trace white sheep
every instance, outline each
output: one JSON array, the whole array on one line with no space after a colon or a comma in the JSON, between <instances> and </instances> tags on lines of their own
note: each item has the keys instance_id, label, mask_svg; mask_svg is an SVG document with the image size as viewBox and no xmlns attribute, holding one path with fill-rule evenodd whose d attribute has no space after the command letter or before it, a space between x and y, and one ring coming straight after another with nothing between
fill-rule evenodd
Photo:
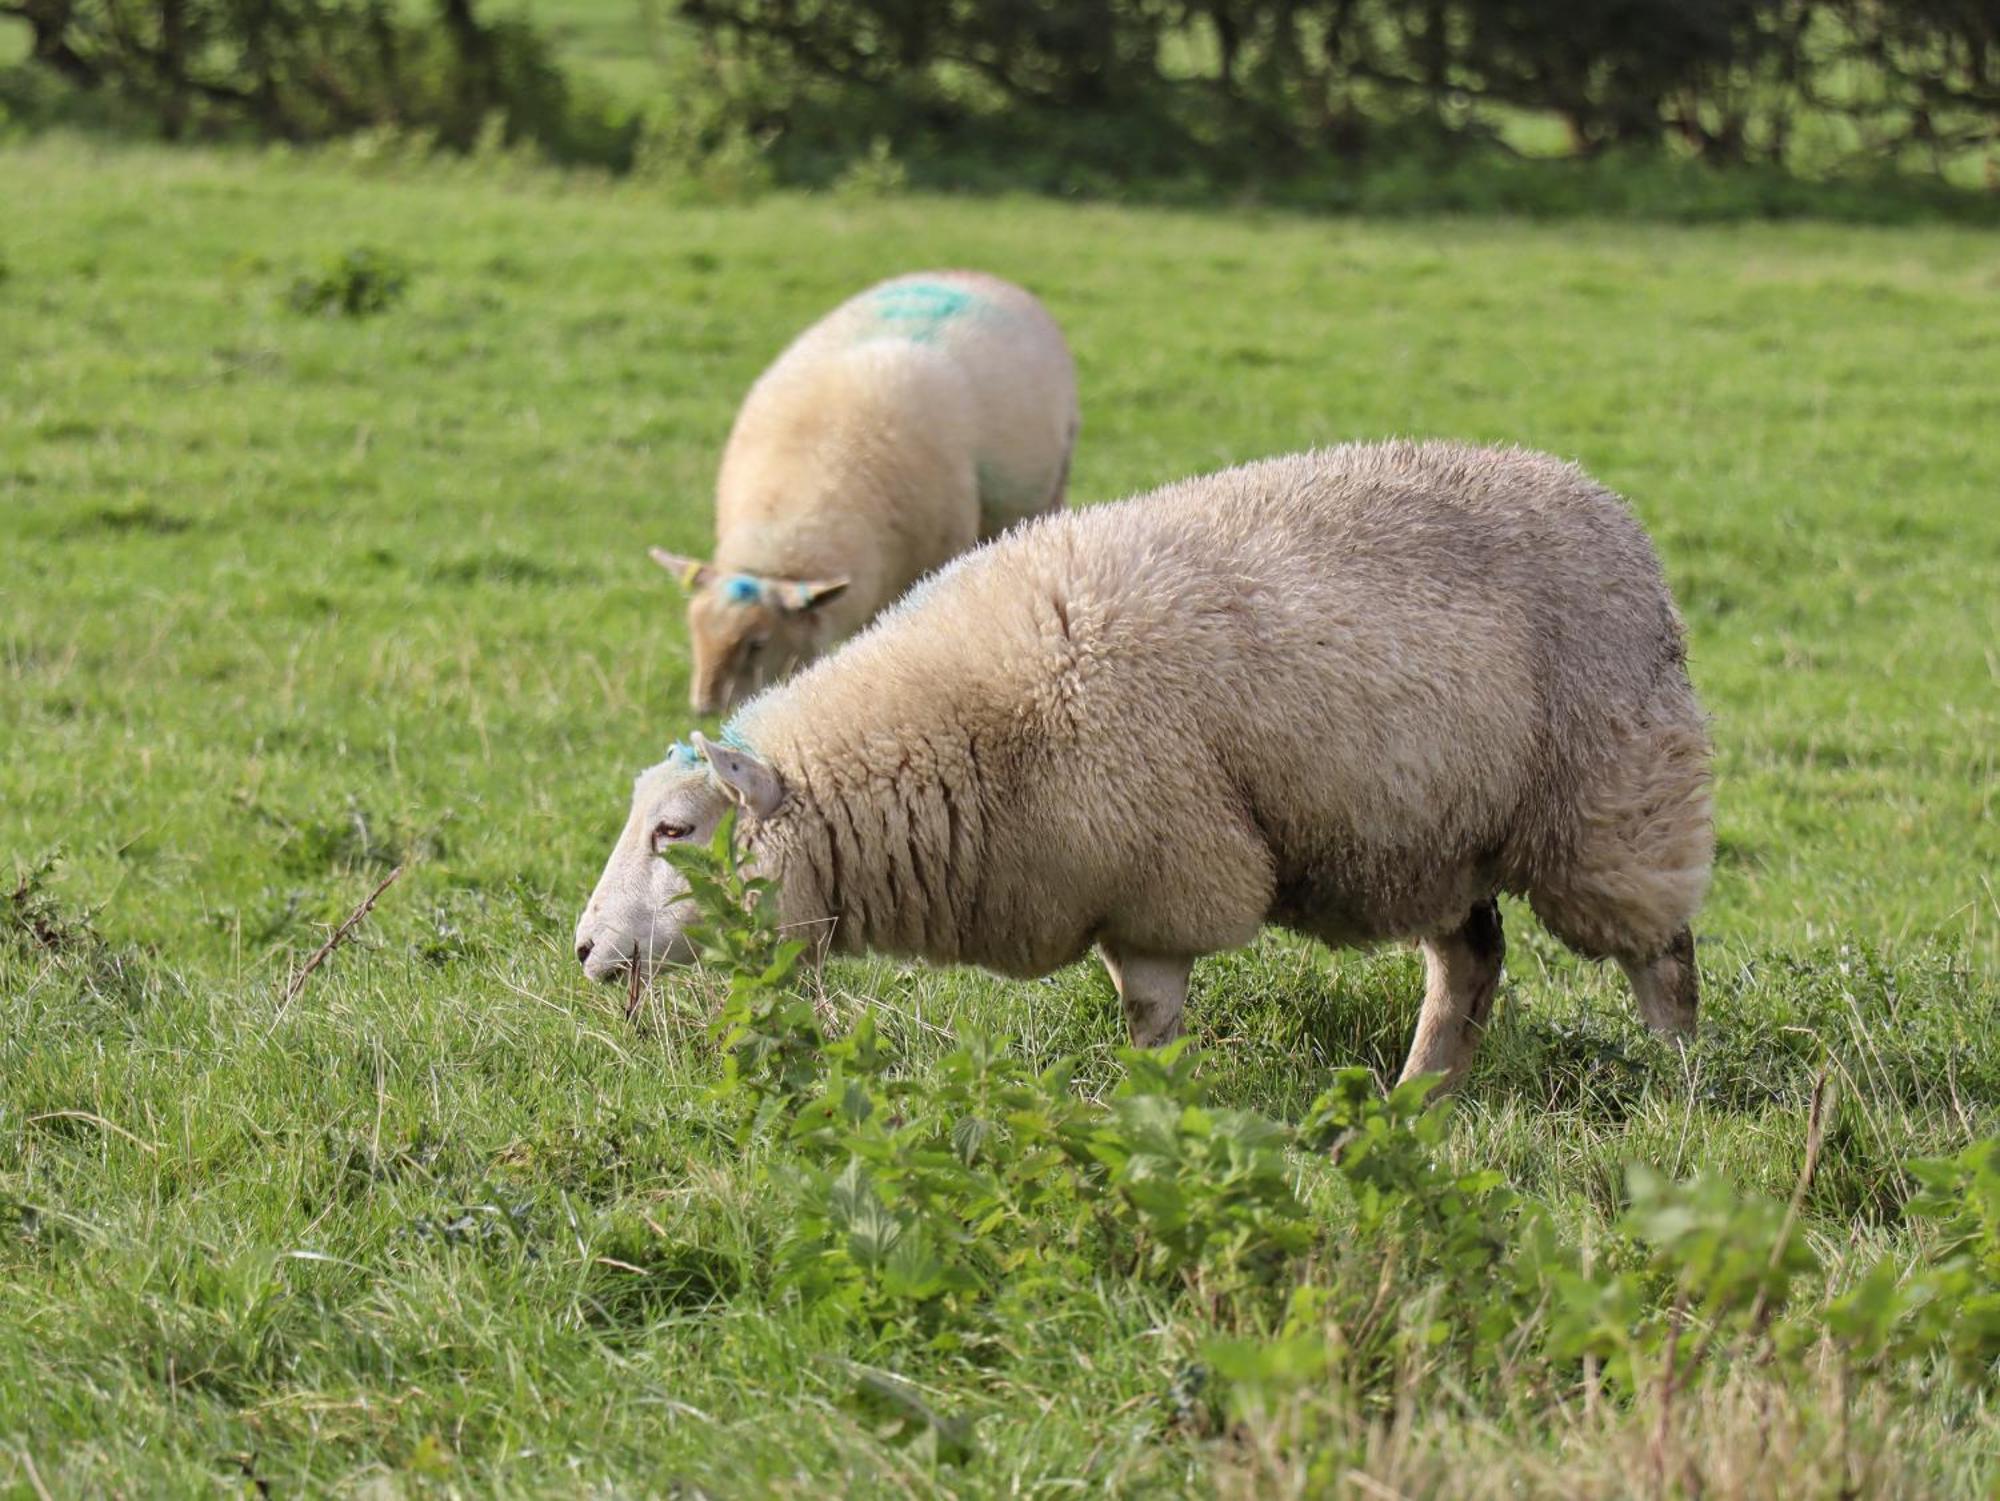
<instances>
[{"instance_id":1,"label":"white sheep","mask_svg":"<svg viewBox=\"0 0 2000 1501\"><path fill-rule=\"evenodd\" d=\"M1042 519L959 560L838 652L742 709L717 745L698 738L638 778L628 822L576 929L577 954L593 979L686 959L684 885L657 852L674 839L707 840L732 799L743 808L739 845L750 868L781 882L781 918L839 951L877 950L1037 977L1099 949L1139 1045L1177 1035L1193 959L1248 943L1268 921L1341 945L1400 938L1420 942L1429 978L1405 1074L1462 1071L1486 1023L1502 964L1498 892L1524 894L1546 926L1577 951L1621 964L1648 1025L1670 1035L1693 1031L1698 986L1689 923L1704 892L1713 856L1706 728L1685 672L1681 628L1649 540L1621 502L1571 466L1535 453L1398 443L1350 446L1252 464L1124 502Z\"/></svg>"},{"instance_id":2,"label":"white sheep","mask_svg":"<svg viewBox=\"0 0 2000 1501\"><path fill-rule=\"evenodd\" d=\"M1061 507L1078 423L1074 370L1062 333L1041 304L1023 289L982 273L939 271L899 277L857 294L799 336L753 385L737 417L721 463L716 495L716 546L711 562L651 551L689 590L693 707L700 713L721 712L757 688L780 679L871 619L919 577L1026 517Z\"/></svg>"}]
</instances>

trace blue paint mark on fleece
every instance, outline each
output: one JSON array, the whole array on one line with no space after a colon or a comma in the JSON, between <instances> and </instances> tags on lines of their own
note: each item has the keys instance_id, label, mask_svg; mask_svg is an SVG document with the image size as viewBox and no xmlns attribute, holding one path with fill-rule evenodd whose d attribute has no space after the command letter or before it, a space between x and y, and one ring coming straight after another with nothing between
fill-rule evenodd
<instances>
[{"instance_id":1,"label":"blue paint mark on fleece","mask_svg":"<svg viewBox=\"0 0 2000 1501\"><path fill-rule=\"evenodd\" d=\"M756 601L761 595L762 589L758 581L748 575L738 574L727 579L723 586L725 598L732 604L746 604Z\"/></svg>"},{"instance_id":2,"label":"blue paint mark on fleece","mask_svg":"<svg viewBox=\"0 0 2000 1501\"><path fill-rule=\"evenodd\" d=\"M900 283L881 289L870 298L871 309L883 321L897 325L897 331L916 342L929 342L942 324L971 310L980 301L974 294L939 283L918 281Z\"/></svg>"}]
</instances>

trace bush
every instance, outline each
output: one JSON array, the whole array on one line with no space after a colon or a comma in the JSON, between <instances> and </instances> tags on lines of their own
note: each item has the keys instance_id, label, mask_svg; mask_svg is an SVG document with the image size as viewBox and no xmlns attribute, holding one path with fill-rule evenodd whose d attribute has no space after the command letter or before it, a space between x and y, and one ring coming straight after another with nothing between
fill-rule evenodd
<instances>
[{"instance_id":1,"label":"bush","mask_svg":"<svg viewBox=\"0 0 2000 1501\"><path fill-rule=\"evenodd\" d=\"M531 143L556 159L627 168L637 133L637 122L574 90L562 75L545 40L525 20L480 21L470 0L439 0L435 20L427 25L377 0L155 0L130 6L112 0L0 0L0 13L25 21L31 32L31 59L81 91L107 97L113 112L136 112L169 138L246 129L270 138L302 143L383 127L429 134L439 146L470 151L496 118L506 143Z\"/></svg>"},{"instance_id":2,"label":"bush","mask_svg":"<svg viewBox=\"0 0 2000 1501\"><path fill-rule=\"evenodd\" d=\"M244 131L291 142L353 137L369 149L494 155L524 149L555 161L637 172L699 200L736 201L780 181L865 195L921 187L1214 202L1248 196L1299 207L1368 211L1460 208L1708 217L1818 212L1869 219L1931 212L1992 218L1963 187L1983 156L1988 185L2000 182L2000 11L1955 0L1605 0L1575 8L1512 0L999 0L679 0L696 45L673 51L659 100L620 108L564 76L546 39L523 19L482 20L472 0L432 0L430 11L350 0L0 0L29 31L31 67L0 72L0 111L128 126L138 120L170 137ZM1674 169L1690 161L1732 168L1748 185L1719 188ZM1826 200L1800 194L1789 179L1835 176L1855 192ZM1548 155L1606 170L1561 174ZM1640 183L1622 179L1644 157Z\"/></svg>"},{"instance_id":3,"label":"bush","mask_svg":"<svg viewBox=\"0 0 2000 1501\"><path fill-rule=\"evenodd\" d=\"M2000 143L2000 12L1936 0L1605 0L1578 8L1494 0L1016 0L1003 3L908 4L908 0L807 0L775 7L752 0L682 0L680 12L707 36L715 64L732 63L739 121L806 154L858 157L880 136L899 158L916 159L941 137L998 130L1036 139L1062 133L1044 148L1128 178L1162 155L1226 180L1323 170L1328 162L1497 143L1497 122L1508 113L1547 116L1563 126L1573 156L1664 145L1713 163L1800 166L1799 119L1835 115L1847 125L1836 165L1885 161L1940 172L1953 155Z\"/></svg>"}]
</instances>

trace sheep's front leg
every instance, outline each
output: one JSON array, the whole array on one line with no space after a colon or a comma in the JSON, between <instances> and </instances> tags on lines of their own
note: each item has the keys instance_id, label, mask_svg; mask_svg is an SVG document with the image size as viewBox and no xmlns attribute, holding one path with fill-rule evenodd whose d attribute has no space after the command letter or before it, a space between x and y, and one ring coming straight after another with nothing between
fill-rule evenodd
<instances>
[{"instance_id":1,"label":"sheep's front leg","mask_svg":"<svg viewBox=\"0 0 2000 1501\"><path fill-rule=\"evenodd\" d=\"M1402 1079L1441 1072L1449 1088L1465 1070L1487 1023L1502 968L1505 946L1497 903L1489 899L1476 905L1460 928L1450 933L1425 939L1421 944L1426 966L1426 991L1412 1048L1401 1075Z\"/></svg>"},{"instance_id":2,"label":"sheep's front leg","mask_svg":"<svg viewBox=\"0 0 2000 1501\"><path fill-rule=\"evenodd\" d=\"M1159 1047L1175 1039L1180 1033L1192 962L1190 958L1147 955L1118 950L1109 945L1100 945L1099 953L1119 995L1133 1044L1140 1047Z\"/></svg>"}]
</instances>

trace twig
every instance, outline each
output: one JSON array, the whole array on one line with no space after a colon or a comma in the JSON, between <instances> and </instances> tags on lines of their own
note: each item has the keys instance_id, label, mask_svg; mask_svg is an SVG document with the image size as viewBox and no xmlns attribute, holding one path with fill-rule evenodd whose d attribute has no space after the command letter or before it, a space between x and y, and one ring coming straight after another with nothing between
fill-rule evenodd
<instances>
[{"instance_id":1,"label":"twig","mask_svg":"<svg viewBox=\"0 0 2000 1501\"><path fill-rule=\"evenodd\" d=\"M353 932L368 915L381 895L403 874L405 867L400 865L393 869L333 932L317 951L309 958L288 985L273 1018L273 1023L280 1019L302 989L306 981Z\"/></svg>"},{"instance_id":2,"label":"twig","mask_svg":"<svg viewBox=\"0 0 2000 1501\"><path fill-rule=\"evenodd\" d=\"M1824 1144L1831 1091L1830 1058L1822 1063L1811 1093L1804 1148L1804 1160L1787 1213L1787 1229L1800 1211L1815 1179L1817 1166Z\"/></svg>"},{"instance_id":3,"label":"twig","mask_svg":"<svg viewBox=\"0 0 2000 1501\"><path fill-rule=\"evenodd\" d=\"M1664 1498L1667 1493L1667 1449L1674 1401L1679 1374L1677 1363L1683 1321L1686 1309L1686 1295L1684 1291L1678 1294L1669 1315L1669 1330L1659 1394L1659 1404L1651 1445L1658 1494Z\"/></svg>"},{"instance_id":4,"label":"twig","mask_svg":"<svg viewBox=\"0 0 2000 1501\"><path fill-rule=\"evenodd\" d=\"M1587 1423L1596 1420L1600 1396L1600 1368L1598 1356L1588 1353L1583 1360L1584 1394L1584 1416ZM1594 1239L1586 1233L1581 1252L1581 1269L1586 1280L1592 1276L1594 1269Z\"/></svg>"},{"instance_id":5,"label":"twig","mask_svg":"<svg viewBox=\"0 0 2000 1501\"><path fill-rule=\"evenodd\" d=\"M19 1451L21 1461L30 1484L36 1497L41 1501L53 1501L51 1494L43 1482L37 1470L31 1453L24 1448Z\"/></svg>"},{"instance_id":6,"label":"twig","mask_svg":"<svg viewBox=\"0 0 2000 1501\"><path fill-rule=\"evenodd\" d=\"M1774 1270L1779 1266L1816 1176L1817 1165L1823 1148L1832 1089L1829 1071L1832 1060L1830 1053L1823 1061L1812 1088L1805 1134L1803 1163L1767 1264L1767 1270ZM1767 1315L1765 1288L1760 1286L1750 1310L1749 1326L1753 1337L1762 1332Z\"/></svg>"},{"instance_id":7,"label":"twig","mask_svg":"<svg viewBox=\"0 0 2000 1501\"><path fill-rule=\"evenodd\" d=\"M636 1022L643 1000L644 976L639 954L635 951L628 965L628 991L625 1015L628 1022Z\"/></svg>"}]
</instances>

